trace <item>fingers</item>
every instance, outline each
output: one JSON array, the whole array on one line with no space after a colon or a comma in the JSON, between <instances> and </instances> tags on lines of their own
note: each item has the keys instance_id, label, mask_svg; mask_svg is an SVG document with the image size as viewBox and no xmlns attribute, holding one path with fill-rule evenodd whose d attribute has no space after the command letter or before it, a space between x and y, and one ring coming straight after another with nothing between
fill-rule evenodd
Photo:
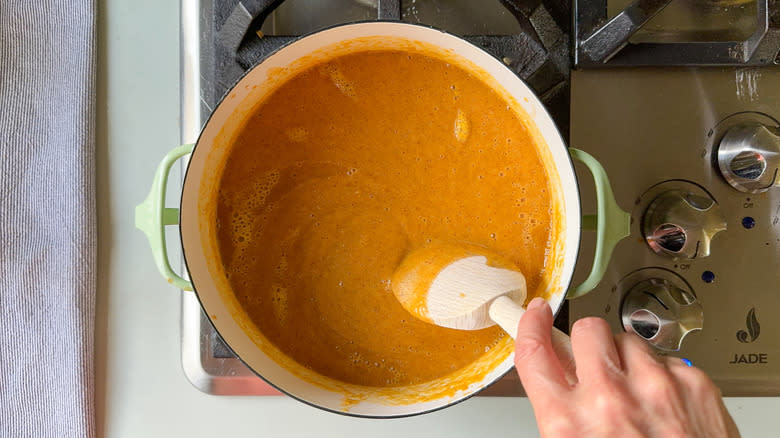
<instances>
[{"instance_id":1,"label":"fingers","mask_svg":"<svg viewBox=\"0 0 780 438\"><path fill-rule=\"evenodd\" d=\"M705 372L693 366L689 366L680 359L673 357L666 358L670 373L674 376L678 384L683 390L685 401L690 412L703 414L698 425L700 430L706 430L707 434L700 432L699 436L710 436L739 437L740 434L733 419L729 414L723 402L720 391Z\"/></svg>"},{"instance_id":2,"label":"fingers","mask_svg":"<svg viewBox=\"0 0 780 438\"><path fill-rule=\"evenodd\" d=\"M622 366L611 330L607 322L601 318L587 317L575 322L571 330L571 336L573 352L576 363L576 372L579 382L594 381L599 381L612 376L622 374Z\"/></svg>"},{"instance_id":3,"label":"fingers","mask_svg":"<svg viewBox=\"0 0 780 438\"><path fill-rule=\"evenodd\" d=\"M670 370L675 367L685 368L689 368L693 366L692 364L690 365L680 358L672 356L666 356L663 360L664 363Z\"/></svg>"},{"instance_id":4,"label":"fingers","mask_svg":"<svg viewBox=\"0 0 780 438\"><path fill-rule=\"evenodd\" d=\"M666 363L670 372L680 383L693 389L692 393L705 392L720 392L706 373L697 367L692 366L688 366L679 358L670 356L665 358Z\"/></svg>"},{"instance_id":5,"label":"fingers","mask_svg":"<svg viewBox=\"0 0 780 438\"><path fill-rule=\"evenodd\" d=\"M656 356L647 343L637 335L632 333L622 333L615 336L615 341L617 349L623 369L629 374L641 374L648 369L656 369L665 367L665 360ZM680 365L684 365L681 360L677 359Z\"/></svg>"},{"instance_id":6,"label":"fingers","mask_svg":"<svg viewBox=\"0 0 780 438\"><path fill-rule=\"evenodd\" d=\"M548 306L535 300L529 306L518 327L515 362L521 379L533 407L542 436L694 436L707 437L711 436L738 437L738 431L723 404L717 389L709 378L699 369L687 366L678 358L658 358L645 342L633 334L622 334L614 337L606 321L598 318L586 318L576 322L572 328L571 342L576 363L577 385L566 385L564 370L551 345L552 315ZM565 350L565 343L560 336L555 339L559 350Z\"/></svg>"},{"instance_id":7,"label":"fingers","mask_svg":"<svg viewBox=\"0 0 780 438\"><path fill-rule=\"evenodd\" d=\"M575 385L578 381L576 375L576 366L572 349L571 338L553 326L551 338L553 349L563 370L566 381L571 386Z\"/></svg>"},{"instance_id":8,"label":"fingers","mask_svg":"<svg viewBox=\"0 0 780 438\"><path fill-rule=\"evenodd\" d=\"M562 367L553 349L551 342L552 323L553 319L551 310L548 304L541 298L536 298L530 302L527 309L520 321L515 344L515 365L522 383L531 402L535 407L539 406L543 411L545 406L558 403L562 394L569 389Z\"/></svg>"}]
</instances>

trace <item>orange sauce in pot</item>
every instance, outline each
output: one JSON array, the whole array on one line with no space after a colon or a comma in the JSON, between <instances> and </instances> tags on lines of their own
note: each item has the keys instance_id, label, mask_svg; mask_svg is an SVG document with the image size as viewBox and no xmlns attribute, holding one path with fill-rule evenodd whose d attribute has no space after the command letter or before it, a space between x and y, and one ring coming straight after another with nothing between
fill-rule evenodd
<instances>
[{"instance_id":1,"label":"orange sauce in pot","mask_svg":"<svg viewBox=\"0 0 780 438\"><path fill-rule=\"evenodd\" d=\"M435 241L467 242L489 248L517 265L526 277L530 297L545 293L544 270L552 251L554 208L547 174L528 124L504 98L468 71L437 57L403 51L379 50L339 56L303 70L282 84L260 104L232 146L220 180L217 207L217 237L220 259L235 299L258 330L282 352L306 368L342 382L377 387L401 386L431 381L466 367L499 343L506 334L497 327L471 332L438 327L414 318L401 307L389 286L392 274L409 249Z\"/></svg>"}]
</instances>

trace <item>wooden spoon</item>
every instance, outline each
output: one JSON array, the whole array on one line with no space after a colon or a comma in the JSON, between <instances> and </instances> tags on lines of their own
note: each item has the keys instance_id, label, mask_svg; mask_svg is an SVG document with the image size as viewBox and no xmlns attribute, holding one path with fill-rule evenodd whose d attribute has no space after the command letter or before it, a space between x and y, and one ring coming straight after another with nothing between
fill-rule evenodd
<instances>
[{"instance_id":1,"label":"wooden spoon","mask_svg":"<svg viewBox=\"0 0 780 438\"><path fill-rule=\"evenodd\" d=\"M524 311L522 306L527 294L525 278L516 266L506 259L482 247L470 244L457 244L442 242L427 245L412 251L403 259L392 278L392 290L404 308L418 318L440 326L466 330L477 330L489 327L497 323L509 334L514 337L518 323Z\"/></svg>"},{"instance_id":2,"label":"wooden spoon","mask_svg":"<svg viewBox=\"0 0 780 438\"><path fill-rule=\"evenodd\" d=\"M497 323L513 337L522 312L527 292L525 279L521 272L511 262L480 247L468 244L435 243L416 249L407 255L396 270L392 279L392 290L404 308L418 318L440 326L466 330L477 330L489 327Z\"/></svg>"},{"instance_id":3,"label":"wooden spoon","mask_svg":"<svg viewBox=\"0 0 780 438\"><path fill-rule=\"evenodd\" d=\"M391 285L393 292L404 308L418 318L440 326L466 330L478 330L497 324L513 338L517 335L518 324L525 310L523 306L527 294L525 278L513 263L483 247L469 244L435 243L410 251L393 274ZM552 346L560 361L567 379L571 383L576 382L570 337L556 328L552 329Z\"/></svg>"}]
</instances>

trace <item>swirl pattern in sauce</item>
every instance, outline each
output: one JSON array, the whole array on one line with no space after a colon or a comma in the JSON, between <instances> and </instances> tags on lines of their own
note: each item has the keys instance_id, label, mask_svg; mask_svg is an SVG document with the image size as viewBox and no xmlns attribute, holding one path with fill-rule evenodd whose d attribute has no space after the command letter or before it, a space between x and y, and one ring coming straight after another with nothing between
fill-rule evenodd
<instances>
[{"instance_id":1,"label":"swirl pattern in sauce","mask_svg":"<svg viewBox=\"0 0 780 438\"><path fill-rule=\"evenodd\" d=\"M551 218L553 213L546 172L525 122L499 94L465 70L433 56L384 49L341 56L302 71L276 89L256 110L230 151L221 179L217 210L219 253L231 288L241 306L260 331L283 352L307 368L343 382L378 387L398 386L425 382L447 375L473 362L506 336L498 327L472 332L442 328L415 319L400 306L390 288L390 277L409 249L435 241L461 241L483 246L511 260L526 276L530 297L537 295L551 244Z\"/></svg>"}]
</instances>

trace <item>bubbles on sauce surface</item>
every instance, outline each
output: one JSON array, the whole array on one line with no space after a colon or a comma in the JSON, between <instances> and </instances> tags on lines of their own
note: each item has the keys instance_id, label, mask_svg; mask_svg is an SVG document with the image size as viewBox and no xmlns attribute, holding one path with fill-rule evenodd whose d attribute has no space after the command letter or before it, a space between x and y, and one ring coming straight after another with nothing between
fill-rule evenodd
<instances>
[{"instance_id":1,"label":"bubbles on sauce surface","mask_svg":"<svg viewBox=\"0 0 780 438\"><path fill-rule=\"evenodd\" d=\"M273 305L274 314L282 323L287 320L288 306L288 291L286 287L277 284L272 286L272 296L271 300Z\"/></svg>"},{"instance_id":2,"label":"bubbles on sauce surface","mask_svg":"<svg viewBox=\"0 0 780 438\"><path fill-rule=\"evenodd\" d=\"M326 63L321 69L324 74L328 76L334 85L346 96L352 98L356 98L356 88L354 82L349 80L345 75L340 67L334 63Z\"/></svg>"},{"instance_id":3,"label":"bubbles on sauce surface","mask_svg":"<svg viewBox=\"0 0 780 438\"><path fill-rule=\"evenodd\" d=\"M532 215L539 191L528 183L536 169L527 161L534 158L523 133L495 131L490 124L512 125L503 100L476 92L455 67L437 88L424 81L405 86L391 83L399 74L386 74L383 80L390 81L385 93L396 93L390 103L417 106L427 117L410 117L408 107L399 117L392 112L393 106L361 105L361 99L386 98L369 87L379 79L368 74L374 63L353 67L342 61L316 66L308 77L320 83L322 90L308 89L306 80L298 84L308 103L287 105L315 115L304 120L289 117L282 104L261 109L265 117L252 119L258 126L247 129L246 157L269 147L263 161L234 180L238 191L231 200L219 199L232 213L218 218L225 235L242 235L232 241L229 281L236 286L238 300L260 316L252 319L265 335L303 366L340 380L379 386L394 386L426 381L462 367L489 351L492 355L503 336L499 329L467 335L440 332L416 320L406 320L380 297L393 298L388 275L372 277L367 288L354 280L382 263L376 253L388 245L381 221L360 216L368 208L385 220L400 220L413 245L432 242L432 238L454 237L502 249L536 245L538 238L524 214ZM347 317L342 307L345 298L326 300L310 291L325 287L362 301L363 312ZM355 111L342 113L318 102L316 96L338 97L338 92L351 98ZM366 344L354 328L367 325L386 344ZM388 117L388 128L373 133L366 129L368 113L372 118ZM351 270L343 269L350 261L333 256L333 250L364 259ZM313 171L316 161L331 160L336 169L326 175ZM249 277L247 266L263 269L263 277L251 284L241 281ZM284 241L296 226L313 235ZM494 99L492 112L473 108L473 102L482 103ZM532 269L542 263L522 254L519 261ZM292 142L303 146L280 150L273 145ZM420 368L420 363L445 362L444 367ZM336 211L349 211L336 221L327 218ZM296 320L302 311L311 312L311 320ZM368 231L360 234L346 225L357 224ZM527 197L521 214L515 200ZM269 171L266 167L279 167L283 173ZM316 242L322 250L306 250ZM329 309L324 301L335 301ZM262 250L243 251L251 246ZM340 323L351 330L338 329Z\"/></svg>"},{"instance_id":4,"label":"bubbles on sauce surface","mask_svg":"<svg viewBox=\"0 0 780 438\"><path fill-rule=\"evenodd\" d=\"M309 130L302 126L297 126L292 128L285 130L285 134L290 141L297 143L302 143L306 141L309 135Z\"/></svg>"},{"instance_id":5,"label":"bubbles on sauce surface","mask_svg":"<svg viewBox=\"0 0 780 438\"><path fill-rule=\"evenodd\" d=\"M286 255L282 255L279 259L279 260L275 267L275 273L278 277L282 277L287 273L288 265L288 260Z\"/></svg>"},{"instance_id":6,"label":"bubbles on sauce surface","mask_svg":"<svg viewBox=\"0 0 780 438\"><path fill-rule=\"evenodd\" d=\"M457 112L454 125L454 133L456 140L462 144L465 144L469 137L471 129L470 123L467 116L465 112L458 108Z\"/></svg>"}]
</instances>

